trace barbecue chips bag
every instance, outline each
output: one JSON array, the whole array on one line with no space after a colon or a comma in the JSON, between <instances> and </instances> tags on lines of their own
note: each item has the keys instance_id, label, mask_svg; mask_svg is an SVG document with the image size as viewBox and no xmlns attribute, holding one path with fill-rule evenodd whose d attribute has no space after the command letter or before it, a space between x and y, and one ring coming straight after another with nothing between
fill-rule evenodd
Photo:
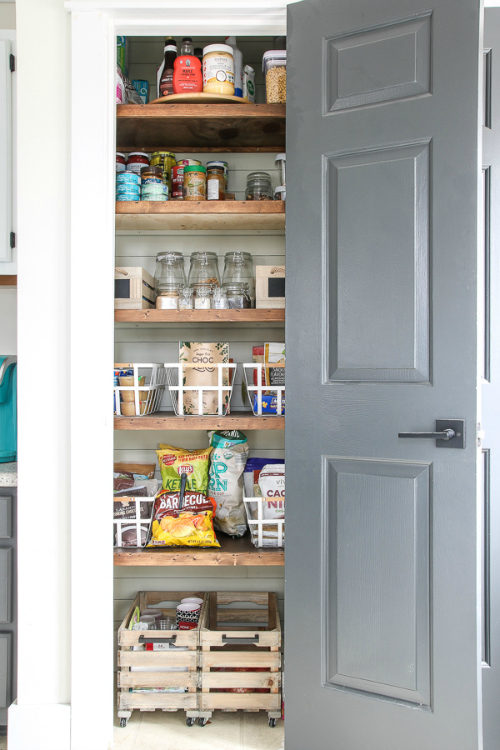
<instances>
[{"instance_id":1,"label":"barbecue chips bag","mask_svg":"<svg viewBox=\"0 0 500 750\"><path fill-rule=\"evenodd\" d=\"M216 504L212 498L207 498L202 492L186 491L184 495L183 507L179 510L179 502L180 492L161 491L156 497L154 506L150 537L147 547L187 546L192 547L220 547L214 532L213 521Z\"/></svg>"}]
</instances>

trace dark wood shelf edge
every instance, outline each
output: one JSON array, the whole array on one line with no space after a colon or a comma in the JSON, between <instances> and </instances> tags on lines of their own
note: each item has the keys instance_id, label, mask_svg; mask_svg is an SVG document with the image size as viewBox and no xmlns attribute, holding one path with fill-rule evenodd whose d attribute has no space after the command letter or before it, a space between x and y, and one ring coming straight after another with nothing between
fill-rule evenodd
<instances>
[{"instance_id":1,"label":"dark wood shelf edge","mask_svg":"<svg viewBox=\"0 0 500 750\"><path fill-rule=\"evenodd\" d=\"M285 323L285 309L220 310L161 310L152 308L143 310L115 310L114 318L117 323L144 323L148 322L159 323L236 323Z\"/></svg>"},{"instance_id":2,"label":"dark wood shelf edge","mask_svg":"<svg viewBox=\"0 0 500 750\"><path fill-rule=\"evenodd\" d=\"M178 417L172 412L158 412L154 414L137 417L114 416L114 430L150 430L154 431L161 430L209 430L213 429L268 430L284 430L285 416L255 416L250 412L233 412L228 416L224 417L210 416L192 416Z\"/></svg>"}]
</instances>

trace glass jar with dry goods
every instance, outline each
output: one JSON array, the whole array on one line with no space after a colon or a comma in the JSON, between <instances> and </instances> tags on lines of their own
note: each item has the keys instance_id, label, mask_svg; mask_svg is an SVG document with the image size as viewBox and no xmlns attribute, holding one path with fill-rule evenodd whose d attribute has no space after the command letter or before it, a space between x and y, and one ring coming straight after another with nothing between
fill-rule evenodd
<instances>
[{"instance_id":1,"label":"glass jar with dry goods","mask_svg":"<svg viewBox=\"0 0 500 750\"><path fill-rule=\"evenodd\" d=\"M211 309L228 309L229 307L226 291L224 288L215 287L212 292Z\"/></svg>"},{"instance_id":2,"label":"glass jar with dry goods","mask_svg":"<svg viewBox=\"0 0 500 750\"><path fill-rule=\"evenodd\" d=\"M269 50L263 54L262 68L266 81L266 100L268 104L286 104L286 50Z\"/></svg>"},{"instance_id":3,"label":"glass jar with dry goods","mask_svg":"<svg viewBox=\"0 0 500 750\"><path fill-rule=\"evenodd\" d=\"M193 290L187 286L180 289L179 294L179 310L188 310L193 309Z\"/></svg>"},{"instance_id":4,"label":"glass jar with dry goods","mask_svg":"<svg viewBox=\"0 0 500 750\"><path fill-rule=\"evenodd\" d=\"M198 165L184 166L184 179L183 198L187 201L193 201L206 200L206 167Z\"/></svg>"},{"instance_id":5,"label":"glass jar with dry goods","mask_svg":"<svg viewBox=\"0 0 500 750\"><path fill-rule=\"evenodd\" d=\"M229 309L246 309L251 307L251 300L248 289L248 284L237 282L226 284L222 287L225 290Z\"/></svg>"},{"instance_id":6,"label":"glass jar with dry goods","mask_svg":"<svg viewBox=\"0 0 500 750\"><path fill-rule=\"evenodd\" d=\"M247 176L246 200L273 200L273 191L271 183L271 178L268 172L252 172Z\"/></svg>"},{"instance_id":7,"label":"glass jar with dry goods","mask_svg":"<svg viewBox=\"0 0 500 750\"><path fill-rule=\"evenodd\" d=\"M166 251L157 254L156 261L155 277L157 289L166 284L176 284L178 288L182 287L186 285L186 278L184 268L184 256L179 252Z\"/></svg>"},{"instance_id":8,"label":"glass jar with dry goods","mask_svg":"<svg viewBox=\"0 0 500 750\"><path fill-rule=\"evenodd\" d=\"M211 306L212 290L212 285L200 284L195 284L193 287L194 309L210 310Z\"/></svg>"},{"instance_id":9,"label":"glass jar with dry goods","mask_svg":"<svg viewBox=\"0 0 500 750\"><path fill-rule=\"evenodd\" d=\"M252 301L252 307L255 303L255 279L252 255L247 252L229 252L225 254L224 263L224 270L222 280L223 286L235 283L243 283L247 285L249 295Z\"/></svg>"},{"instance_id":10,"label":"glass jar with dry goods","mask_svg":"<svg viewBox=\"0 0 500 750\"><path fill-rule=\"evenodd\" d=\"M193 288L196 284L220 286L220 280L218 266L218 261L216 253L212 252L195 252L191 254L189 275L188 280L189 286Z\"/></svg>"},{"instance_id":11,"label":"glass jar with dry goods","mask_svg":"<svg viewBox=\"0 0 500 750\"><path fill-rule=\"evenodd\" d=\"M225 187L224 170L223 166L211 166L207 168L207 200L225 200Z\"/></svg>"},{"instance_id":12,"label":"glass jar with dry goods","mask_svg":"<svg viewBox=\"0 0 500 750\"><path fill-rule=\"evenodd\" d=\"M178 309L179 305L179 284L167 283L158 287L157 293L156 304L156 309Z\"/></svg>"}]
</instances>

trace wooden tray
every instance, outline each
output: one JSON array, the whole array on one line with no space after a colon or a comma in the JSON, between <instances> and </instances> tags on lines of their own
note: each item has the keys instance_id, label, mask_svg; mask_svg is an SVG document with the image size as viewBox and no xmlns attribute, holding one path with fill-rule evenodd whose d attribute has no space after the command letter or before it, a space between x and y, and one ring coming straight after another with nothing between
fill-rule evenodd
<instances>
[{"instance_id":1,"label":"wooden tray","mask_svg":"<svg viewBox=\"0 0 500 750\"><path fill-rule=\"evenodd\" d=\"M211 103L235 103L250 104L249 101L241 97L219 94L200 93L195 93L173 94L165 97L161 97L150 102L146 106L153 104L173 103L177 102L182 103L204 104Z\"/></svg>"}]
</instances>

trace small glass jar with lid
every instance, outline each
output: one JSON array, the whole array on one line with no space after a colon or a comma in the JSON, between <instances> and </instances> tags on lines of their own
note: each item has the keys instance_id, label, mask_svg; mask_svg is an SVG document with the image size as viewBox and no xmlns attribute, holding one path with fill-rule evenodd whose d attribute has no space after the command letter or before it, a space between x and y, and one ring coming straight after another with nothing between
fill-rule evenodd
<instances>
[{"instance_id":1,"label":"small glass jar with lid","mask_svg":"<svg viewBox=\"0 0 500 750\"><path fill-rule=\"evenodd\" d=\"M263 172L252 172L247 176L246 196L246 200L273 200L273 190L269 173Z\"/></svg>"},{"instance_id":2,"label":"small glass jar with lid","mask_svg":"<svg viewBox=\"0 0 500 750\"><path fill-rule=\"evenodd\" d=\"M184 256L179 252L168 251L157 254L156 261L155 277L157 288L165 284L177 284L178 288L186 285L186 278L184 268Z\"/></svg>"},{"instance_id":3,"label":"small glass jar with lid","mask_svg":"<svg viewBox=\"0 0 500 750\"><path fill-rule=\"evenodd\" d=\"M213 252L195 252L191 254L189 276L188 280L189 286L193 287L197 284L216 286L220 286L220 279L219 275L217 254Z\"/></svg>"},{"instance_id":4,"label":"small glass jar with lid","mask_svg":"<svg viewBox=\"0 0 500 750\"><path fill-rule=\"evenodd\" d=\"M225 290L229 309L246 309L251 307L251 300L247 284L239 282L233 282L224 285L223 289Z\"/></svg>"},{"instance_id":5,"label":"small glass jar with lid","mask_svg":"<svg viewBox=\"0 0 500 750\"><path fill-rule=\"evenodd\" d=\"M247 284L250 298L254 307L255 303L255 279L252 255L247 252L233 252L226 253L224 260L224 270L222 280L223 285L235 283L243 283Z\"/></svg>"},{"instance_id":6,"label":"small glass jar with lid","mask_svg":"<svg viewBox=\"0 0 500 750\"><path fill-rule=\"evenodd\" d=\"M225 200L225 189L224 166L211 166L207 168L207 200Z\"/></svg>"},{"instance_id":7,"label":"small glass jar with lid","mask_svg":"<svg viewBox=\"0 0 500 750\"><path fill-rule=\"evenodd\" d=\"M225 288L214 287L212 294L211 307L213 309L228 309L229 307L227 296Z\"/></svg>"},{"instance_id":8,"label":"small glass jar with lid","mask_svg":"<svg viewBox=\"0 0 500 750\"><path fill-rule=\"evenodd\" d=\"M179 284L167 283L158 287L156 302L156 309L178 309L179 303Z\"/></svg>"},{"instance_id":9,"label":"small glass jar with lid","mask_svg":"<svg viewBox=\"0 0 500 750\"><path fill-rule=\"evenodd\" d=\"M179 310L188 310L193 309L193 291L190 287L184 286L179 291Z\"/></svg>"},{"instance_id":10,"label":"small glass jar with lid","mask_svg":"<svg viewBox=\"0 0 500 750\"><path fill-rule=\"evenodd\" d=\"M212 286L208 284L193 284L194 305L194 309L208 310L211 309Z\"/></svg>"}]
</instances>

